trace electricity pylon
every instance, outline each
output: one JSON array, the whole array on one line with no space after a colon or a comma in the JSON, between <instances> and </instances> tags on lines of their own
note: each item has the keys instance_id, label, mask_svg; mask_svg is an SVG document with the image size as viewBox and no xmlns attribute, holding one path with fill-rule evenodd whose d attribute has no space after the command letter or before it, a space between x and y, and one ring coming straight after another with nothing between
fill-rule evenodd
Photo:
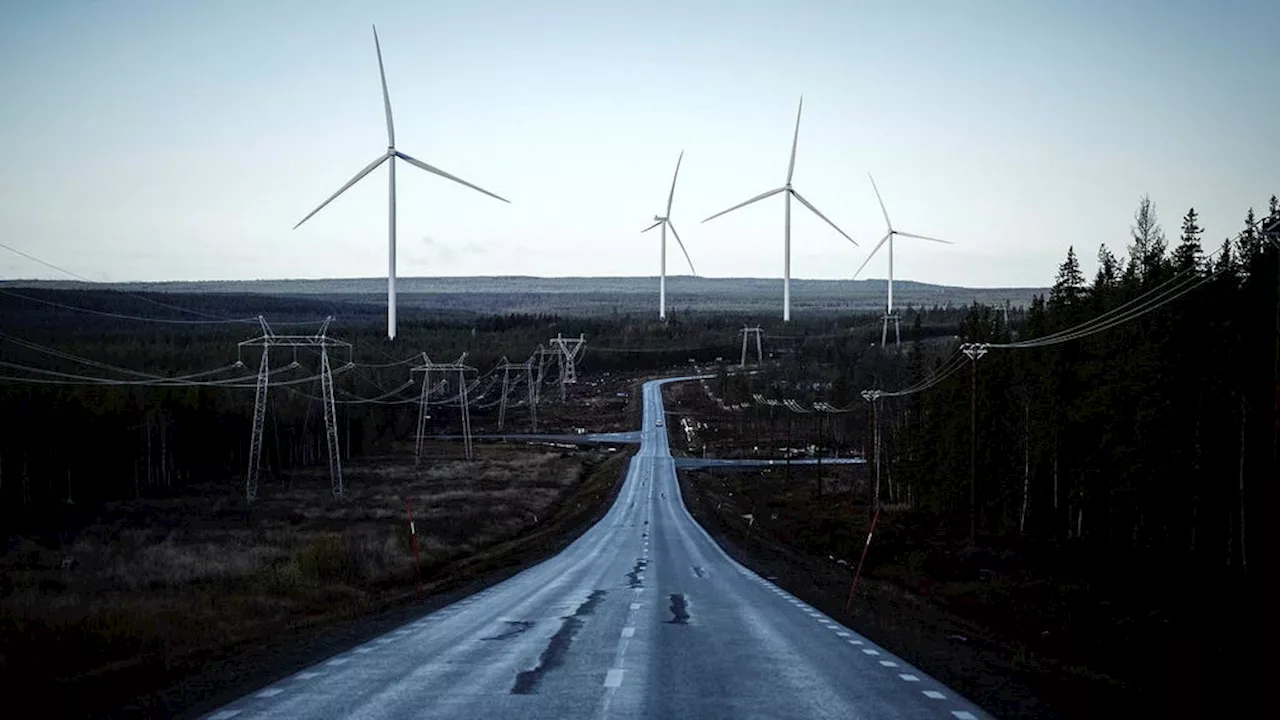
<instances>
[{"instance_id":1,"label":"electricity pylon","mask_svg":"<svg viewBox=\"0 0 1280 720\"><path fill-rule=\"evenodd\" d=\"M748 349L748 338L754 335L757 357L757 365L763 364L761 342L762 330L759 326L753 327L744 326L739 332L742 338L740 368L745 368Z\"/></svg>"},{"instance_id":2,"label":"electricity pylon","mask_svg":"<svg viewBox=\"0 0 1280 720\"><path fill-rule=\"evenodd\" d=\"M459 389L458 395L461 411L465 458L469 460L473 459L473 451L469 408L468 389L465 374L469 372L477 372L476 368L464 364L466 354L465 351L455 363L435 363L423 352L423 365L411 367L411 374L415 372L424 372L424 377L420 399L419 417L415 447L415 464L420 463L425 431L425 426L429 404L430 381L432 372L456 373Z\"/></svg>"},{"instance_id":3,"label":"electricity pylon","mask_svg":"<svg viewBox=\"0 0 1280 720\"><path fill-rule=\"evenodd\" d=\"M257 498L266 403L269 389L269 352L272 347L293 347L294 355L293 366L297 365L297 348L319 348L321 357L319 373L322 391L322 400L332 492L334 498L341 498L344 493L337 429L333 379L329 356L330 348L345 349L347 353L347 367L351 366L351 344L346 342L327 337L326 333L333 316L328 317L315 335L276 335L264 319L259 315L262 336L238 343L238 355L247 347L262 347L262 353L255 389L255 399L246 487L246 501L251 502Z\"/></svg>"},{"instance_id":4,"label":"electricity pylon","mask_svg":"<svg viewBox=\"0 0 1280 720\"><path fill-rule=\"evenodd\" d=\"M863 390L861 395L867 402L871 403L872 435L872 447L875 477L875 482L873 494L873 508L879 511L880 477L880 435L877 414L877 402L883 393L878 390Z\"/></svg>"},{"instance_id":5,"label":"electricity pylon","mask_svg":"<svg viewBox=\"0 0 1280 720\"><path fill-rule=\"evenodd\" d=\"M971 360L972 368L971 417L971 462L970 485L970 543L975 542L976 530L976 440L976 417L977 361L989 351L986 343L965 343L960 346L960 350Z\"/></svg>"},{"instance_id":6,"label":"electricity pylon","mask_svg":"<svg viewBox=\"0 0 1280 720\"><path fill-rule=\"evenodd\" d=\"M583 353L585 339L582 334L576 339L571 338L567 339L563 338L562 334L558 334L556 338L550 339L550 344L556 347L558 352L557 358L560 375L560 398L562 402L566 399L566 384L576 384L576 363Z\"/></svg>"},{"instance_id":7,"label":"electricity pylon","mask_svg":"<svg viewBox=\"0 0 1280 720\"><path fill-rule=\"evenodd\" d=\"M535 392L533 382L533 364L532 359L523 363L512 363L504 356L497 368L503 371L502 390L497 428L500 432L504 428L508 393L511 385L510 374L511 370L524 371L528 394L528 403L531 415L532 432L536 432L536 411ZM514 382L519 384L519 375Z\"/></svg>"}]
</instances>

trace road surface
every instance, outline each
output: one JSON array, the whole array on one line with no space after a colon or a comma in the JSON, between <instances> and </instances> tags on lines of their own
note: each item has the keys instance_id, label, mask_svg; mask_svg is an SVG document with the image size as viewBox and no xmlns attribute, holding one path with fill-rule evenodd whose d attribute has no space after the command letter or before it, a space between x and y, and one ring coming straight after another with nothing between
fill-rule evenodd
<instances>
[{"instance_id":1,"label":"road surface","mask_svg":"<svg viewBox=\"0 0 1280 720\"><path fill-rule=\"evenodd\" d=\"M953 691L735 562L695 523L682 502L665 431L654 424L663 414L659 380L645 384L642 441L617 499L603 519L557 555L490 588L254 692L208 715L217 720L260 718L479 718L485 720L560 718L771 718L889 719L904 718L979 718L987 715Z\"/></svg>"}]
</instances>

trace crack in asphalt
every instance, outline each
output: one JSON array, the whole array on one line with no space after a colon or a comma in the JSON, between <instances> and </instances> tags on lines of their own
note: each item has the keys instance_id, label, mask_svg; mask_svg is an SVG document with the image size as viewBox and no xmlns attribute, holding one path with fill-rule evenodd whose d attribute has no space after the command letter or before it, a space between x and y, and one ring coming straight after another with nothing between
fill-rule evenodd
<instances>
[{"instance_id":1,"label":"crack in asphalt","mask_svg":"<svg viewBox=\"0 0 1280 720\"><path fill-rule=\"evenodd\" d=\"M489 637L481 638L481 640L500 640L512 637L528 630L535 624L533 621L504 621L509 627L505 632Z\"/></svg>"},{"instance_id":2,"label":"crack in asphalt","mask_svg":"<svg viewBox=\"0 0 1280 720\"><path fill-rule=\"evenodd\" d=\"M667 624L678 624L683 625L687 624L690 617L687 608L686 599L684 594L670 594L670 607L673 617Z\"/></svg>"},{"instance_id":3,"label":"crack in asphalt","mask_svg":"<svg viewBox=\"0 0 1280 720\"><path fill-rule=\"evenodd\" d=\"M518 673L510 694L534 694L540 682L547 672L561 666L574 637L584 624L581 618L593 613L595 608L603 599L608 591L598 589L593 591L585 601L571 615L562 617L562 626L551 638L540 656L538 664L533 669Z\"/></svg>"}]
</instances>

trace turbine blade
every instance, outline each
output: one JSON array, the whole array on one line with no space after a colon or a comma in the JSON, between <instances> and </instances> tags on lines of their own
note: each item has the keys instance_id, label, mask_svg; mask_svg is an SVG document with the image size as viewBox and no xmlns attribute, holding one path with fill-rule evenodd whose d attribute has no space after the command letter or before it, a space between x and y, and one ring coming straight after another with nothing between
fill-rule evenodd
<instances>
[{"instance_id":1,"label":"turbine blade","mask_svg":"<svg viewBox=\"0 0 1280 720\"><path fill-rule=\"evenodd\" d=\"M642 230L641 233L648 232L648 231L658 227L662 224L662 221L658 221Z\"/></svg>"},{"instance_id":2,"label":"turbine blade","mask_svg":"<svg viewBox=\"0 0 1280 720\"><path fill-rule=\"evenodd\" d=\"M376 168L391 156L388 154L384 153L360 171L327 199L296 224L293 229L296 229L344 192Z\"/></svg>"},{"instance_id":3,"label":"turbine blade","mask_svg":"<svg viewBox=\"0 0 1280 720\"><path fill-rule=\"evenodd\" d=\"M666 217L670 217L676 182L683 154L683 149L679 155L669 195Z\"/></svg>"},{"instance_id":4,"label":"turbine blade","mask_svg":"<svg viewBox=\"0 0 1280 720\"><path fill-rule=\"evenodd\" d=\"M885 244L889 239L892 233L887 232L868 255L864 261L854 273L851 279L856 279L857 275L863 270L872 258Z\"/></svg>"},{"instance_id":5,"label":"turbine blade","mask_svg":"<svg viewBox=\"0 0 1280 720\"><path fill-rule=\"evenodd\" d=\"M825 216L819 211L801 195L797 191L791 190L792 195L811 211L856 246L858 243L850 236L842 230L833 222Z\"/></svg>"},{"instance_id":6,"label":"turbine blade","mask_svg":"<svg viewBox=\"0 0 1280 720\"><path fill-rule=\"evenodd\" d=\"M793 136L793 142L787 176L787 185L791 183L794 171L798 140L798 133L803 105L803 97L801 96L797 113L795 128Z\"/></svg>"},{"instance_id":7,"label":"turbine blade","mask_svg":"<svg viewBox=\"0 0 1280 720\"><path fill-rule=\"evenodd\" d=\"M895 231L896 234L900 236L913 238L931 241L946 244L955 244L950 241L932 237L899 231Z\"/></svg>"},{"instance_id":8,"label":"turbine blade","mask_svg":"<svg viewBox=\"0 0 1280 720\"><path fill-rule=\"evenodd\" d=\"M873 186L876 196L886 222L887 229L892 230L892 226L884 204L873 178L869 172L869 177Z\"/></svg>"},{"instance_id":9,"label":"turbine blade","mask_svg":"<svg viewBox=\"0 0 1280 720\"><path fill-rule=\"evenodd\" d=\"M381 82L388 136L388 147L394 147L394 131L391 108L383 63L378 36L374 25L373 30Z\"/></svg>"},{"instance_id":10,"label":"turbine blade","mask_svg":"<svg viewBox=\"0 0 1280 720\"><path fill-rule=\"evenodd\" d=\"M459 178L444 171L427 164L397 150L398 151L394 151L395 156L421 169L453 181L489 196L507 203L511 202L504 198Z\"/></svg>"},{"instance_id":11,"label":"turbine blade","mask_svg":"<svg viewBox=\"0 0 1280 720\"><path fill-rule=\"evenodd\" d=\"M784 191L786 187L781 187L766 192L756 196L744 202L738 204L728 209L711 216L701 222L705 222L728 213L734 210L744 207L753 203Z\"/></svg>"},{"instance_id":12,"label":"turbine blade","mask_svg":"<svg viewBox=\"0 0 1280 720\"><path fill-rule=\"evenodd\" d=\"M676 239L679 246L687 260L691 271L694 276L697 276L697 272L685 247L673 224L667 219L667 225L671 230Z\"/></svg>"}]
</instances>

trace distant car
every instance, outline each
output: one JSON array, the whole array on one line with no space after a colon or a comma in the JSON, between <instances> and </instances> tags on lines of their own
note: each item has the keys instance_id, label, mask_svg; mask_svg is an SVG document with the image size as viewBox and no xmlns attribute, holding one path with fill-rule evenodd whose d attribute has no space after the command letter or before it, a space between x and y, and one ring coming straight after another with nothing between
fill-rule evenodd
<instances>
[{"instance_id":1,"label":"distant car","mask_svg":"<svg viewBox=\"0 0 1280 720\"><path fill-rule=\"evenodd\" d=\"M656 421L655 426L658 427L663 427L664 423L662 418L658 418Z\"/></svg>"}]
</instances>

